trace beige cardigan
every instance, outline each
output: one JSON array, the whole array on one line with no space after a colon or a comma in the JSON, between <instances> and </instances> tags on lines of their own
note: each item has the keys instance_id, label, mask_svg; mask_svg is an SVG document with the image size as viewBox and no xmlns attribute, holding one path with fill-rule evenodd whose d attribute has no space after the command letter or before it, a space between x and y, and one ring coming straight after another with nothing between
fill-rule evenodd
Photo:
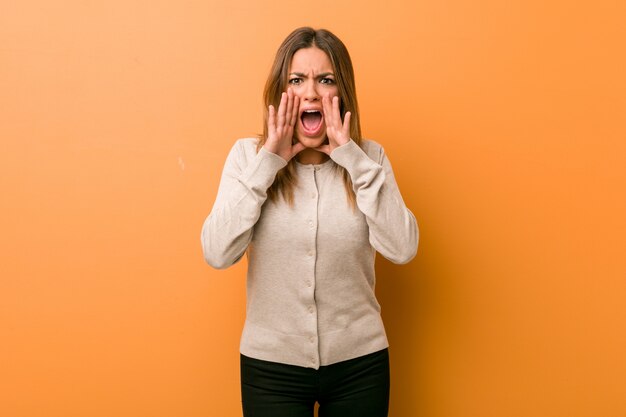
<instances>
[{"instance_id":1,"label":"beige cardigan","mask_svg":"<svg viewBox=\"0 0 626 417\"><path fill-rule=\"evenodd\" d=\"M386 348L388 344L374 291L375 281L374 263L376 251L394 263L408 263L416 254L419 232L414 216L405 206L395 181L391 166L381 146L373 141L363 141L362 148L352 141L334 150L329 160L320 165L303 165L296 162L297 182L294 205L290 206L281 199L275 202L267 200L267 191L279 170L286 166L286 161L263 148L257 153L257 139L241 139L235 143L226 161L213 209L203 225L201 239L206 261L215 268L225 268L237 262L247 250L248 258L247 289L247 313L240 346L241 353L252 358L313 368L354 358ZM336 164L345 167L353 181L358 210L353 210L348 203L342 178L334 168Z\"/></svg>"}]
</instances>

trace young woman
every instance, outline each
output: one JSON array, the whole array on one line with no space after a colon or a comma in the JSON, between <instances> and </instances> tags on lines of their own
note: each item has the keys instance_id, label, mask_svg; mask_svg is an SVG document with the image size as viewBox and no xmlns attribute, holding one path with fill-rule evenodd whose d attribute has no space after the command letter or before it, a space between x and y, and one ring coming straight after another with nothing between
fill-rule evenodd
<instances>
[{"instance_id":1,"label":"young woman","mask_svg":"<svg viewBox=\"0 0 626 417\"><path fill-rule=\"evenodd\" d=\"M227 268L247 253L247 314L240 345L243 413L247 417L269 416L312 417L315 402L319 402L319 417L387 417L389 397L389 373L388 344L374 291L375 280L374 263L376 251L394 263L406 263L414 257L418 243L418 230L415 218L405 205L396 184L391 166L381 146L373 141L362 140L352 64L345 45L329 31L300 28L291 33L280 46L265 87L265 123L262 137L238 140L227 157L214 207L203 225L201 238L206 261L215 268Z\"/></svg>"}]
</instances>

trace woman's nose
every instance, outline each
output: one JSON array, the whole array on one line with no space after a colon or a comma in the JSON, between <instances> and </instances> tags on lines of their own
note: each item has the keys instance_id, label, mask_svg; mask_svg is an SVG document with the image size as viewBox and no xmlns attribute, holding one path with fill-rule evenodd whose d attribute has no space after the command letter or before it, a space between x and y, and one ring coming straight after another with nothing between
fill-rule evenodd
<instances>
[{"instance_id":1,"label":"woman's nose","mask_svg":"<svg viewBox=\"0 0 626 417\"><path fill-rule=\"evenodd\" d=\"M320 97L317 90L317 86L315 82L307 82L305 85L305 89L303 99L307 100L308 101L314 101L319 99Z\"/></svg>"}]
</instances>

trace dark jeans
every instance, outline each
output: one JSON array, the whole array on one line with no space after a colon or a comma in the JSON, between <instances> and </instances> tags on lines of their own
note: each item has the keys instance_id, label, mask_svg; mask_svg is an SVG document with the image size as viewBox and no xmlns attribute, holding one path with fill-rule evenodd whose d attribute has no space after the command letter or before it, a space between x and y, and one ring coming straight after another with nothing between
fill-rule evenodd
<instances>
[{"instance_id":1,"label":"dark jeans","mask_svg":"<svg viewBox=\"0 0 626 417\"><path fill-rule=\"evenodd\" d=\"M255 359L241 355L241 380L243 413L244 417L313 417L315 401L319 403L319 417L386 417L388 413L390 380L388 349L353 359L326 366L321 366L318 370Z\"/></svg>"}]
</instances>

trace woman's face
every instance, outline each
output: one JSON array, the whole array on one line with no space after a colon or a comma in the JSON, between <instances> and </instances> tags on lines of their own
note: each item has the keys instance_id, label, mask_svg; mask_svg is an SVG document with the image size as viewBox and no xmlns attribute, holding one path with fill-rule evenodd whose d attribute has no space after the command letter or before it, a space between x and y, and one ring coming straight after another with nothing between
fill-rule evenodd
<instances>
[{"instance_id":1,"label":"woman's face","mask_svg":"<svg viewBox=\"0 0 626 417\"><path fill-rule=\"evenodd\" d=\"M295 131L296 138L307 147L313 148L322 145L326 139L326 127L324 121L322 98L329 94L331 98L339 95L334 72L331 62L326 53L314 46L308 48L300 49L293 55L289 71L288 85L300 100L299 117Z\"/></svg>"}]
</instances>

